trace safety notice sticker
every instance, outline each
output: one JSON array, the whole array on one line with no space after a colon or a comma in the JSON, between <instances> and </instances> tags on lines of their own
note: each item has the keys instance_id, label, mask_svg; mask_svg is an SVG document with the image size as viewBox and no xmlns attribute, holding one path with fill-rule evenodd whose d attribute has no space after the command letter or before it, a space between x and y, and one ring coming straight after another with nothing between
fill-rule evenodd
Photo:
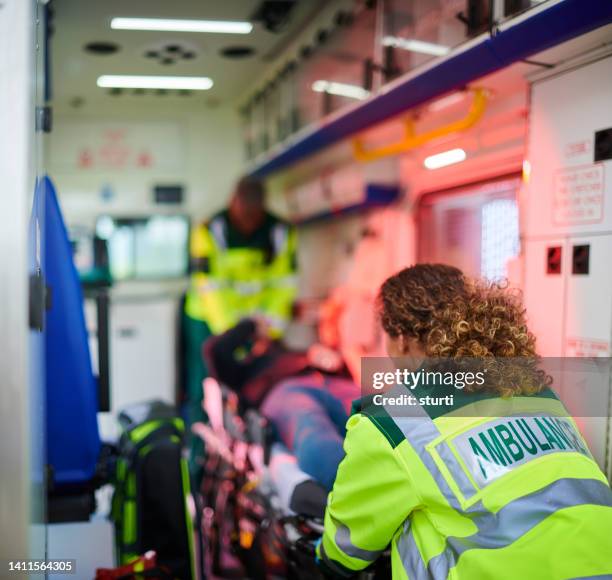
<instances>
[{"instance_id":1,"label":"safety notice sticker","mask_svg":"<svg viewBox=\"0 0 612 580\"><path fill-rule=\"evenodd\" d=\"M559 169L554 175L553 210L552 221L558 225L564 225L598 223L602 221L603 217L604 183L604 168L602 164L596 164Z\"/></svg>"}]
</instances>

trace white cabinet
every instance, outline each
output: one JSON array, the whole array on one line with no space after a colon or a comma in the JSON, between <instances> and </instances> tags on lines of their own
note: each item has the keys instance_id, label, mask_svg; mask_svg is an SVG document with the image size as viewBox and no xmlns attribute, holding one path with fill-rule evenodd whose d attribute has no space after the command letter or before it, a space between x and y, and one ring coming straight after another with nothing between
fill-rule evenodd
<instances>
[{"instance_id":1,"label":"white cabinet","mask_svg":"<svg viewBox=\"0 0 612 580\"><path fill-rule=\"evenodd\" d=\"M175 399L176 348L177 302L168 298L164 299L160 298L141 301L112 302L110 315L111 389L111 405L114 412L132 403L154 398L173 403Z\"/></svg>"},{"instance_id":2,"label":"white cabinet","mask_svg":"<svg viewBox=\"0 0 612 580\"><path fill-rule=\"evenodd\" d=\"M109 316L110 395L111 413L99 413L99 422L102 439L113 440L118 434L117 416L120 410L130 404L155 399L163 400L171 404L176 403L177 351L177 339L179 308L179 295L142 295L116 296L112 293ZM91 311L88 307L88 320L92 320ZM94 341L89 340L95 353Z\"/></svg>"},{"instance_id":3,"label":"white cabinet","mask_svg":"<svg viewBox=\"0 0 612 580\"><path fill-rule=\"evenodd\" d=\"M595 162L595 133L612 127L612 56L537 82L532 86L529 122L528 153L530 177L525 197L525 220L523 231L527 237L592 234L612 231L612 212L610 206L612 195L612 160Z\"/></svg>"},{"instance_id":4,"label":"white cabinet","mask_svg":"<svg viewBox=\"0 0 612 580\"><path fill-rule=\"evenodd\" d=\"M612 329L612 181L609 177L612 171L612 160L595 160L596 133L612 128L612 58L607 57L539 81L532 86L528 149L531 175L522 197L524 221L522 227L525 300L530 326L536 334L540 353L546 357L564 357L561 384L554 385L577 419L595 457L610 477L612 470L610 457L611 439L610 405L612 398L609 375ZM594 372L579 368L581 357L602 357L600 362L592 361Z\"/></svg>"}]
</instances>

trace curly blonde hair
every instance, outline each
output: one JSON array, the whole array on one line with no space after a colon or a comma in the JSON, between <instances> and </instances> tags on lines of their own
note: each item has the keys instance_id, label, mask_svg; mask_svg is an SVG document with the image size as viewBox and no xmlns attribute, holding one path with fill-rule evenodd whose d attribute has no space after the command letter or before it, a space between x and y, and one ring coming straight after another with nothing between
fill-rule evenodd
<instances>
[{"instance_id":1,"label":"curly blonde hair","mask_svg":"<svg viewBox=\"0 0 612 580\"><path fill-rule=\"evenodd\" d=\"M381 287L378 298L380 320L384 331L393 338L401 336L416 338L430 359L452 359L459 365L472 364L487 372L487 380L483 386L473 385L466 387L466 391L492 390L504 397L533 394L550 384L551 378L537 366L536 341L526 324L525 310L519 293L510 291L506 284L469 279L456 267L439 264L419 264L403 270L387 279Z\"/></svg>"}]
</instances>

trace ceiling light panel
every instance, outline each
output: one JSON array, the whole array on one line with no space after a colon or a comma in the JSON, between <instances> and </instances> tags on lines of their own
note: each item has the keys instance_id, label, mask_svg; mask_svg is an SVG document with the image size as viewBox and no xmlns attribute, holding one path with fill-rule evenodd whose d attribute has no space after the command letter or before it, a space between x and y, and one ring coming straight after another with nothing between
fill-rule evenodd
<instances>
[{"instance_id":1,"label":"ceiling light panel","mask_svg":"<svg viewBox=\"0 0 612 580\"><path fill-rule=\"evenodd\" d=\"M460 148L456 148L427 157L424 161L424 165L426 168L431 170L440 168L461 162L466 159L466 152Z\"/></svg>"},{"instance_id":2,"label":"ceiling light panel","mask_svg":"<svg viewBox=\"0 0 612 580\"><path fill-rule=\"evenodd\" d=\"M130 88L153 89L184 90L209 90L213 85L213 81L207 77L160 76L126 75L102 75L97 80L97 86L105 88Z\"/></svg>"},{"instance_id":3,"label":"ceiling light panel","mask_svg":"<svg viewBox=\"0 0 612 580\"><path fill-rule=\"evenodd\" d=\"M252 31L253 26L250 22L242 21L227 21L205 20L181 19L136 18L126 17L116 17L111 20L111 28L117 30L158 31L181 32L217 33L226 34L248 34Z\"/></svg>"},{"instance_id":4,"label":"ceiling light panel","mask_svg":"<svg viewBox=\"0 0 612 580\"><path fill-rule=\"evenodd\" d=\"M382 42L383 46L390 46L408 51L437 56L442 56L448 54L450 51L450 47L438 44L423 41L414 39L410 39L393 36L384 36Z\"/></svg>"},{"instance_id":5,"label":"ceiling light panel","mask_svg":"<svg viewBox=\"0 0 612 580\"><path fill-rule=\"evenodd\" d=\"M323 80L317 80L312 85L312 90L316 92L325 93L361 100L367 99L370 95L369 91L359 86L355 85L336 82Z\"/></svg>"}]
</instances>

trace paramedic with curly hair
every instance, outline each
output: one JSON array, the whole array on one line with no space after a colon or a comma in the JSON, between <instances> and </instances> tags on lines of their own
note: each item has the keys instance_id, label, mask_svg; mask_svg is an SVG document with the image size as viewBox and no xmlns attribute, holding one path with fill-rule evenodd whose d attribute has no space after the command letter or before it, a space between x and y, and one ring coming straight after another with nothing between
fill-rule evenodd
<instances>
[{"instance_id":1,"label":"paramedic with curly hair","mask_svg":"<svg viewBox=\"0 0 612 580\"><path fill-rule=\"evenodd\" d=\"M459 368L469 359L487 371L487 381L459 389L440 384L427 388L396 385L385 394L402 396L409 391L419 402L409 414L395 407L370 404L365 397L347 423L344 457L328 500L323 538L317 549L317 560L326 576L348 577L370 565L390 546L393 579L538 579L612 577L612 494L608 482L591 455L572 418L550 388L551 378L538 367L533 334L528 330L520 298L500 285L471 280L451 266L423 264L407 268L384 281L379 294L380 321L386 336L387 352L397 365L412 371L430 367ZM422 393L445 395L454 389L453 408L422 405Z\"/></svg>"}]
</instances>

